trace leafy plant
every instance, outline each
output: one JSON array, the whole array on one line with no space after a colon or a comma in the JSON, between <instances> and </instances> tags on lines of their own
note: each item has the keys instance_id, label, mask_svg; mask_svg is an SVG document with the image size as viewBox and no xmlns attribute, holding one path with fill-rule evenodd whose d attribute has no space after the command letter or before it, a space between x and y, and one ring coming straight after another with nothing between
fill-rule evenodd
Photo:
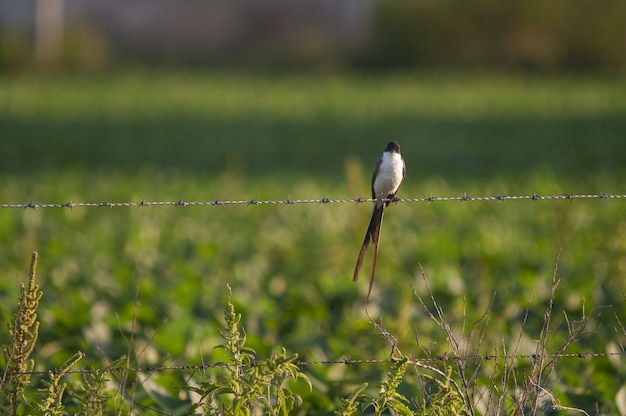
<instances>
[{"instance_id":1,"label":"leafy plant","mask_svg":"<svg viewBox=\"0 0 626 416\"><path fill-rule=\"evenodd\" d=\"M246 415L263 410L264 414L285 415L302 402L300 396L289 390L285 384L290 379L295 381L303 379L312 387L308 379L294 362L299 358L297 354L288 355L283 347L279 353L273 353L268 360L257 361L255 351L246 346L246 336L244 330L240 328L241 314L236 313L230 298L224 312L226 327L220 333L225 343L217 347L227 352L230 361L217 364L215 367L224 369L225 373L218 380L201 383L200 387L191 387L190 390L200 395L200 400L190 408L192 412L201 407L209 414L231 415L235 416Z\"/></svg>"},{"instance_id":2,"label":"leafy plant","mask_svg":"<svg viewBox=\"0 0 626 416\"><path fill-rule=\"evenodd\" d=\"M71 367L83 358L83 353L78 352L64 363L60 368L50 373L50 381L43 380L44 388L39 389L39 395L40 399L37 404L39 411L46 416L60 416L64 415L64 406L62 402L63 395L67 384L61 382L61 378L69 371Z\"/></svg>"},{"instance_id":3,"label":"leafy plant","mask_svg":"<svg viewBox=\"0 0 626 416\"><path fill-rule=\"evenodd\" d=\"M37 262L39 257L37 252L32 252L28 285L21 284L21 295L17 309L9 325L9 333L11 340L11 345L3 347L5 363L5 368L0 385L0 389L4 394L0 396L0 407L5 414L16 415L23 407L24 402L22 398L25 389L30 382L31 376L34 366L34 359L30 358L37 341L39 326L37 319L37 309L43 293L35 282Z\"/></svg>"},{"instance_id":4,"label":"leafy plant","mask_svg":"<svg viewBox=\"0 0 626 416\"><path fill-rule=\"evenodd\" d=\"M363 411L372 406L375 415L380 415L389 410L395 414L408 415L418 414L443 416L447 415L472 414L471 408L467 407L462 394L462 390L457 382L452 378L453 366L447 366L447 374L432 366L424 364L417 360L412 360L401 353L397 346L397 338L386 329L382 323L377 323L370 318L370 322L376 327L381 334L392 346L392 354L400 358L392 358L393 364L387 375L381 383L379 391L377 395L366 393L367 383L360 386L350 399L344 400L336 414L345 415L361 414L358 407ZM434 373L418 372L419 376L422 380L423 394L429 401L420 407L415 400L411 400L396 390L403 381L409 382L406 378L406 372L410 365ZM437 391L426 391L424 380L436 386Z\"/></svg>"},{"instance_id":5,"label":"leafy plant","mask_svg":"<svg viewBox=\"0 0 626 416\"><path fill-rule=\"evenodd\" d=\"M108 398L105 394L105 387L107 371L93 369L83 374L83 382L77 392L72 393L75 401L79 403L79 414L87 416L99 416L103 415L104 405L107 402Z\"/></svg>"},{"instance_id":6,"label":"leafy plant","mask_svg":"<svg viewBox=\"0 0 626 416\"><path fill-rule=\"evenodd\" d=\"M382 415L384 411L391 410L398 414L407 415L412 415L413 413L407 406L409 400L396 391L402 381L408 365L408 359L404 357L394 363L391 368L386 377L381 384L378 397L365 396L369 399L366 403L365 408L373 407L376 416Z\"/></svg>"},{"instance_id":7,"label":"leafy plant","mask_svg":"<svg viewBox=\"0 0 626 416\"><path fill-rule=\"evenodd\" d=\"M430 381L437 386L438 390L429 396L428 404L423 410L423 414L429 416L447 416L469 414L466 404L460 392L458 384L452 379L453 367L448 365L446 376L441 378L435 377L429 374L423 374L423 378ZM436 372L443 375L440 371Z\"/></svg>"}]
</instances>

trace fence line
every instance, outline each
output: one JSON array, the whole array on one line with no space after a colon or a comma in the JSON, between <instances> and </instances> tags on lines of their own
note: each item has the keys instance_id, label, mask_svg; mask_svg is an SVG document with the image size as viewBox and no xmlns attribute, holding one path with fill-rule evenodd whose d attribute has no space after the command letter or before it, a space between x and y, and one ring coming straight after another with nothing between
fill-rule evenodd
<instances>
[{"instance_id":1,"label":"fence line","mask_svg":"<svg viewBox=\"0 0 626 416\"><path fill-rule=\"evenodd\" d=\"M521 355L473 354L461 356L449 355L415 358L409 358L408 363L413 365L437 362L478 361L517 360L529 360L573 358L578 359L599 358L617 356L626 356L626 351L608 352L601 353L587 352L544 354L525 354ZM223 367L223 364L199 364L197 365L162 366L128 367L111 367L103 369L93 369L59 370L59 369L17 372L6 372L5 375L32 375L65 374L109 373L130 372L157 372L180 371L192 371L205 370ZM347 358L343 359L318 361L307 361L297 360L293 362L300 368L319 365L344 365L349 366L354 365L396 363L398 358L378 359L355 359Z\"/></svg>"},{"instance_id":2,"label":"fence line","mask_svg":"<svg viewBox=\"0 0 626 416\"><path fill-rule=\"evenodd\" d=\"M213 201L186 201L182 199L177 201L149 201L143 200L139 202L114 202L109 200L104 202L83 202L75 203L71 201L63 203L36 203L32 202L26 203L0 204L0 208L12 209L67 208L84 207L88 208L99 207L139 207L162 206L177 206L181 207L196 206L220 206L224 207L234 205L284 205L307 204L358 203L374 202L375 199L362 197L347 199L330 199L325 196L320 199L292 199L289 195L287 199L277 200L260 200L256 198L248 200L223 200L219 198ZM626 194L606 194L602 193L590 194L538 195L534 193L530 195L501 195L472 197L465 193L461 196L436 197L431 194L427 197L397 198L388 201L395 203L422 202L442 202L513 201L525 200L538 201L561 200L592 199L606 200L611 199L626 199Z\"/></svg>"}]
</instances>

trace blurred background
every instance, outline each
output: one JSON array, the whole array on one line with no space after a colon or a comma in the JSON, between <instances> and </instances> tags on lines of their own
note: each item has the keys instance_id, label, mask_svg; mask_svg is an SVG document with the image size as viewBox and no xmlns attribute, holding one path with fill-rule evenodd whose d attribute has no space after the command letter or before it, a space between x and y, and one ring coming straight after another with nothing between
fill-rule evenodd
<instances>
[{"instance_id":1,"label":"blurred background","mask_svg":"<svg viewBox=\"0 0 626 416\"><path fill-rule=\"evenodd\" d=\"M625 194L626 175L626 4L623 0L479 1L433 0L245 0L234 2L206 0L0 0L0 204L130 201L195 201L271 199L352 198L369 195L372 165L390 139L399 140L408 169L400 197L508 195ZM419 265L458 334L490 308L489 326L481 342L466 341L468 352L497 353L519 346L519 353L533 354L550 296L556 254L563 283L556 297L550 349L556 350L567 336L570 319L593 311L594 323L571 349L592 352L624 351L626 236L623 199L395 204L387 210L371 301L365 304L368 268L355 286L350 278L371 210L366 204L170 207L0 209L0 318L9 321L33 250L40 252L39 277L43 293L36 366L42 371L59 366L78 349L87 353L83 366L99 368L127 353L134 365L180 365L213 362L229 285L251 345L263 358L280 345L308 360L388 358L390 347L368 318L383 319L399 350L414 356L451 353L446 334L428 318L413 292L426 295ZM547 387L565 405L583 408L590 414L618 414L626 390L624 361L600 358L557 366L558 377ZM315 391L303 389L305 414L326 414L364 381L377 382L389 368L373 366L307 367ZM188 382L185 374L169 374L152 378L177 405L188 402L177 387ZM476 378L477 388L491 388L500 375L497 368ZM137 400L147 407L164 409L147 394ZM401 388L418 396L420 387L409 381ZM517 386L501 386L505 393L509 404ZM520 364L518 376L521 381L530 367Z\"/></svg>"},{"instance_id":2,"label":"blurred background","mask_svg":"<svg viewBox=\"0 0 626 416\"><path fill-rule=\"evenodd\" d=\"M246 1L231 3L210 0L174 2L166 0L109 1L103 0L31 0L23 1L1 0L0 5L0 65L5 69L23 69L35 67L101 69L121 64L183 65L252 65L258 67L301 69L364 69L458 67L540 70L623 70L626 65L625 36L626 7L620 0L606 0L600 5L590 0L542 2L538 0L505 2L483 0L470 4L454 1L404 1L350 0L339 2L329 0L292 2L284 0Z\"/></svg>"},{"instance_id":3,"label":"blurred background","mask_svg":"<svg viewBox=\"0 0 626 416\"><path fill-rule=\"evenodd\" d=\"M462 175L528 171L537 168L567 168L566 174L582 173L593 159L601 170L622 163L623 76L626 66L626 6L620 0L606 0L601 7L591 0L521 1L505 2L482 0L469 5L455 1L300 1L273 0L226 3L218 1L118 0L0 0L0 68L4 81L0 96L0 129L15 140L2 140L0 171L49 168L136 168L140 166L221 172L227 167L253 173L276 167L269 146L256 146L267 141L291 156L279 165L291 171L298 168L317 175L342 171L344 154L327 151L325 141L311 140L319 132L300 123L317 123L325 135L361 156L372 156L392 134L414 151L430 145L429 156L418 165L419 175L456 175L452 166L466 165ZM608 117L600 147L572 133L592 128ZM246 123L257 137L234 131ZM463 155L472 139L477 155ZM532 151L532 158L519 157L521 148ZM570 140L581 140L582 151L569 145ZM567 124L553 129L556 119L569 119ZM398 121L395 130L387 129L391 117ZM508 128L525 117L534 121ZM327 165L322 170L316 162L327 157ZM26 150L34 163L22 163ZM84 96L74 99L71 91L82 91ZM137 128L133 146L126 143ZM226 143L233 151L224 156ZM518 126L527 129L520 138Z\"/></svg>"}]
</instances>

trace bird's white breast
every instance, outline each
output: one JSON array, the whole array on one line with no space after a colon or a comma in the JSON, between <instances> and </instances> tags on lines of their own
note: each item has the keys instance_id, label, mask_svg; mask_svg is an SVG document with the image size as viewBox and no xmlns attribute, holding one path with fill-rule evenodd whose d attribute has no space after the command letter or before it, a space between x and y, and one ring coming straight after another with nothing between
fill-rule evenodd
<instances>
[{"instance_id":1,"label":"bird's white breast","mask_svg":"<svg viewBox=\"0 0 626 416\"><path fill-rule=\"evenodd\" d=\"M390 194L395 194L401 184L403 177L404 162L400 154L395 152L384 152L381 161L375 181L373 186L376 196L386 197Z\"/></svg>"}]
</instances>

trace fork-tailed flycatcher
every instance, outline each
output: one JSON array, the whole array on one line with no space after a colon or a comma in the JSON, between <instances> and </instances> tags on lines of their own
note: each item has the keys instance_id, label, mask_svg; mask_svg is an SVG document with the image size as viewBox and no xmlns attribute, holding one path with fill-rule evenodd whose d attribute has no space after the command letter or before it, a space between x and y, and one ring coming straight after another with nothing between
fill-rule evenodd
<instances>
[{"instance_id":1,"label":"fork-tailed flycatcher","mask_svg":"<svg viewBox=\"0 0 626 416\"><path fill-rule=\"evenodd\" d=\"M373 258L367 298L369 299L375 274L378 247L380 231L382 224L384 209L394 198L400 187L406 172L405 163L400 153L400 145L395 141L391 141L387 145L381 158L376 161L371 183L372 197L376 201L372 215L355 267L353 281L356 282L365 254L370 242L373 242Z\"/></svg>"}]
</instances>

